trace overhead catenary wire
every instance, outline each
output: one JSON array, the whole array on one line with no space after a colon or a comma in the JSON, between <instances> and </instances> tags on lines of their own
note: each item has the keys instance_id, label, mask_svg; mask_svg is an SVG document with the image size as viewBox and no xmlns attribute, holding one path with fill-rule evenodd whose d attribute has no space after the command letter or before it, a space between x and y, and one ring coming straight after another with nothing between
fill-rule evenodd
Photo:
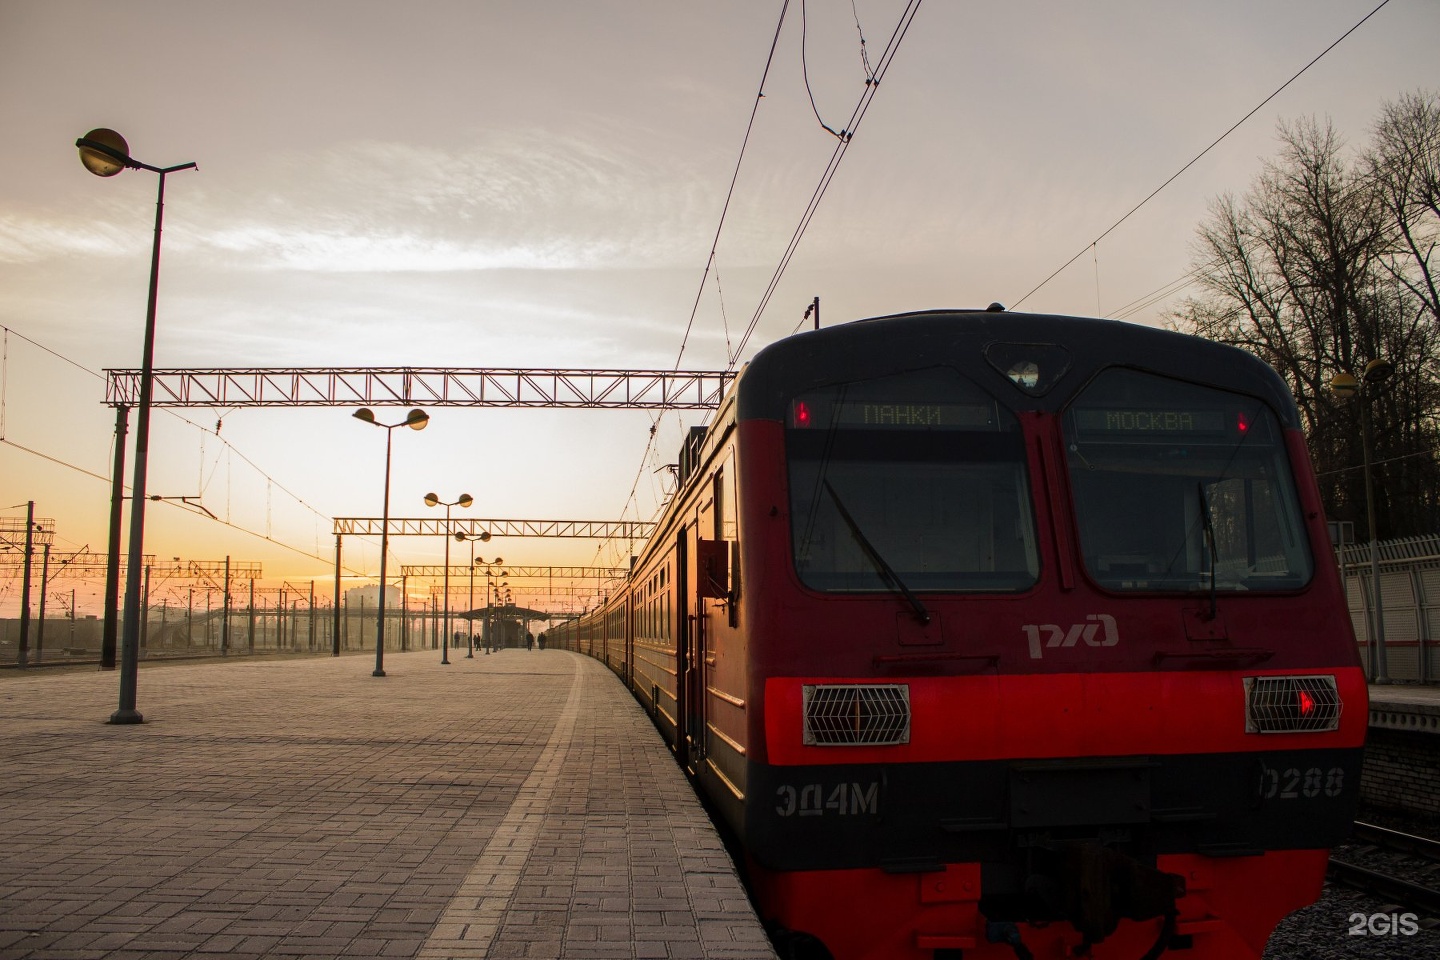
<instances>
[{"instance_id":1,"label":"overhead catenary wire","mask_svg":"<svg viewBox=\"0 0 1440 960\"><path fill-rule=\"evenodd\" d=\"M269 523L269 497L272 489L278 489L317 517L328 522L333 520L272 477L227 439L173 410L162 408L173 417L205 434L214 433L230 454L237 456L264 478L267 484L267 527ZM105 375L44 344L5 324L0 324L8 350L8 339L11 334L34 347L92 377L104 381ZM46 461L107 483L111 483L111 478L58 457L16 442L0 435L0 442ZM237 531L307 557L329 563L331 559L275 539L267 533L253 531L230 521L211 517L215 521ZM122 481L122 489L129 490L129 486ZM173 501L162 500L173 505Z\"/></svg>"},{"instance_id":2,"label":"overhead catenary wire","mask_svg":"<svg viewBox=\"0 0 1440 960\"><path fill-rule=\"evenodd\" d=\"M161 407L164 412L201 432L202 436L201 456L203 461L203 435L214 434L230 453L237 456L258 473L269 483L273 485L317 517L327 520L332 519L269 475L266 471L219 434L219 425L213 430L199 424L175 410ZM82 364L8 326L0 324L0 329L7 337L11 334L52 356L101 381L107 380L104 373L90 369ZM83 468L58 460L54 461L82 472L94 474ZM202 476L202 487L208 485Z\"/></svg>"},{"instance_id":3,"label":"overhead catenary wire","mask_svg":"<svg viewBox=\"0 0 1440 960\"><path fill-rule=\"evenodd\" d=\"M909 0L900 17L876 68L871 72L864 48L864 36L861 30L862 62L866 69L865 89L844 128L837 135L837 145L770 281L739 343L727 359L727 371L734 370L741 354L753 333L838 168L848 146L911 24L923 0ZM778 44L790 1L784 1L765 67L720 217L675 365L678 370L698 309L708 275L714 267L718 246L760 103ZM651 423L650 435L622 514L634 505L638 511L635 495L655 440L658 418ZM602 542L596 549L597 558L603 551L607 544ZM857 14L856 25L860 28Z\"/></svg>"},{"instance_id":4,"label":"overhead catenary wire","mask_svg":"<svg viewBox=\"0 0 1440 960\"><path fill-rule=\"evenodd\" d=\"M1106 314L1107 318L1123 320L1157 303L1167 300L1198 281L1200 276L1198 270L1192 269L1180 277L1165 284Z\"/></svg>"},{"instance_id":5,"label":"overhead catenary wire","mask_svg":"<svg viewBox=\"0 0 1440 960\"><path fill-rule=\"evenodd\" d=\"M1202 267L1193 267L1183 275L1107 314L1111 319L1125 319L1155 304L1171 298L1186 288L1202 282L1204 275ZM1372 188L1370 180L1376 172L1391 172L1391 167L1378 165L1368 171L1357 181L1334 197L1334 206L1346 205ZM1436 142L1440 142L1440 134L1435 134L1420 142L1422 149L1433 149ZM1393 222L1389 228L1394 228Z\"/></svg>"},{"instance_id":6,"label":"overhead catenary wire","mask_svg":"<svg viewBox=\"0 0 1440 960\"><path fill-rule=\"evenodd\" d=\"M698 310L708 276L714 264L720 237L723 231L760 105L765 96L764 90L773 62L790 0L784 0L765 65L740 148L707 259L677 356L674 369L678 371Z\"/></svg>"},{"instance_id":7,"label":"overhead catenary wire","mask_svg":"<svg viewBox=\"0 0 1440 960\"><path fill-rule=\"evenodd\" d=\"M1084 254L1115 230L1202 159L1342 42L1378 13L1391 0L1382 0L1379 4L1235 123L1198 154L1090 242L1086 244L1052 273L1011 305L1011 309L1015 309L1048 284Z\"/></svg>"},{"instance_id":8,"label":"overhead catenary wire","mask_svg":"<svg viewBox=\"0 0 1440 960\"><path fill-rule=\"evenodd\" d=\"M841 134L826 166L765 290L727 369L734 369L739 357L756 328L817 211L876 93L914 19L922 0L910 0L900 17L875 70L873 78L867 77L865 88Z\"/></svg>"},{"instance_id":9,"label":"overhead catenary wire","mask_svg":"<svg viewBox=\"0 0 1440 960\"><path fill-rule=\"evenodd\" d=\"M808 33L807 0L801 0L801 57L802 77L812 112L820 126L832 135L839 139L844 139L845 133L835 130L823 120L819 112L810 83L808 73L808 59L806 53Z\"/></svg>"},{"instance_id":10,"label":"overhead catenary wire","mask_svg":"<svg viewBox=\"0 0 1440 960\"><path fill-rule=\"evenodd\" d=\"M783 0L771 44L736 161L706 262L698 286L673 369L678 372L694 324L710 273L715 267L716 254L754 127L760 104L765 96L765 86L772 66L789 5L789 0ZM637 490L655 443L657 428L664 414L652 418L646 445L631 488L621 511L621 517L634 506L638 515ZM607 542L597 545L596 556L600 556Z\"/></svg>"},{"instance_id":11,"label":"overhead catenary wire","mask_svg":"<svg viewBox=\"0 0 1440 960\"><path fill-rule=\"evenodd\" d=\"M309 558L331 563L331 558L312 553L256 531L251 530L230 521L211 516L208 519L241 533ZM77 465L52 456L6 439L0 439L0 442L59 466L67 468L108 484L112 478L95 473ZM150 498L178 509L185 509L185 505L176 502L173 498L163 497ZM185 510L191 514L195 511ZM352 573L359 573L352 569Z\"/></svg>"}]
</instances>

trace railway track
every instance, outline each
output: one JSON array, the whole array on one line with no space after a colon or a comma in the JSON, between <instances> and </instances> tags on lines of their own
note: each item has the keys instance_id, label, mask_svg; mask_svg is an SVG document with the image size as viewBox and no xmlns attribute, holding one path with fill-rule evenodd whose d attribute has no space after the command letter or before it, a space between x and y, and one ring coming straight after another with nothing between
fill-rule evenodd
<instances>
[{"instance_id":1,"label":"railway track","mask_svg":"<svg viewBox=\"0 0 1440 960\"><path fill-rule=\"evenodd\" d=\"M1367 845L1354 853L1362 853L1368 850L1386 850L1425 862L1405 869L1406 877L1331 857L1327 874L1330 880L1425 916L1440 917L1440 841L1357 821L1355 825L1352 842ZM1415 878L1427 879L1417 883Z\"/></svg>"}]
</instances>

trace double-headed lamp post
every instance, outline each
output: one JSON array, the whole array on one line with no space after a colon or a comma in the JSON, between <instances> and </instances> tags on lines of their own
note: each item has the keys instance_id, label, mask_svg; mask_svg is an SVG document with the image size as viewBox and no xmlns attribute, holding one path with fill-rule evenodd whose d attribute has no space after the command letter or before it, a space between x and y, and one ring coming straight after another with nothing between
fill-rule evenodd
<instances>
[{"instance_id":1,"label":"double-headed lamp post","mask_svg":"<svg viewBox=\"0 0 1440 960\"><path fill-rule=\"evenodd\" d=\"M454 537L457 542L469 542L471 555L469 570L468 625L468 641L467 658L473 658L474 643L473 638L474 579L474 569L478 559L474 555L474 541L487 542L491 539L491 534L486 530L478 534L468 535L462 532L455 532ZM479 562L484 562L482 557Z\"/></svg>"},{"instance_id":2,"label":"double-headed lamp post","mask_svg":"<svg viewBox=\"0 0 1440 960\"><path fill-rule=\"evenodd\" d=\"M503 565L503 559L497 556L493 561L487 562L481 558L472 560L472 577L475 565L485 566L486 586L486 611L485 640L484 647L487 656L494 644L493 607L491 599L491 589L496 567ZM503 577L508 576L508 571L501 570L497 575ZM509 583L502 583L504 587Z\"/></svg>"},{"instance_id":3,"label":"double-headed lamp post","mask_svg":"<svg viewBox=\"0 0 1440 960\"><path fill-rule=\"evenodd\" d=\"M473 503L473 498L467 493L462 493L455 502L442 502L436 494L432 492L425 495L424 501L427 506L432 507L443 505L446 510L446 525L444 583L444 604L442 642L442 664L449 665L448 650L451 640L449 630L449 580L451 507L456 506L467 508Z\"/></svg>"},{"instance_id":4,"label":"double-headed lamp post","mask_svg":"<svg viewBox=\"0 0 1440 960\"><path fill-rule=\"evenodd\" d=\"M135 709L141 612L140 605L149 426L153 384L153 353L165 182L168 173L197 168L194 162L161 168L142 163L129 156L127 141L114 130L98 127L75 141L82 164L95 176L111 177L128 168L157 172L159 179L143 349L132 490L133 497L129 538L129 555L125 595L119 705L108 721L113 724L142 723L144 717ZM124 436L117 436L115 495L112 499L110 570L107 576L107 589L112 598L118 585L119 525L119 476ZM113 601L107 599L107 613Z\"/></svg>"},{"instance_id":5,"label":"double-headed lamp post","mask_svg":"<svg viewBox=\"0 0 1440 960\"><path fill-rule=\"evenodd\" d=\"M391 443L393 432L398 427L407 426L415 430L423 430L429 421L429 415L421 409L411 409L405 419L395 424L380 423L369 408L360 408L352 415L356 418L386 430L386 454L384 480L384 499L383 503L379 587L377 609L377 633L375 666L372 677L386 677L383 665L385 638L386 563L388 550L388 532L390 487ZM336 605L340 604L340 597L336 596Z\"/></svg>"},{"instance_id":6,"label":"double-headed lamp post","mask_svg":"<svg viewBox=\"0 0 1440 960\"><path fill-rule=\"evenodd\" d=\"M500 584L503 591L503 608L507 611L507 615L513 615L513 600L510 588L508 582ZM497 591L497 597L499 596Z\"/></svg>"},{"instance_id":7,"label":"double-headed lamp post","mask_svg":"<svg viewBox=\"0 0 1440 960\"><path fill-rule=\"evenodd\" d=\"M1394 374L1394 366L1389 361L1377 358L1367 362L1359 379L1347 372L1336 374L1330 384L1333 393L1342 399L1359 398L1362 433L1363 469L1368 525L1371 576L1370 581L1370 609L1371 619L1369 653L1369 664L1372 683L1389 684L1387 655L1378 559L1376 510L1372 469L1372 443L1369 404L1375 389Z\"/></svg>"}]
</instances>

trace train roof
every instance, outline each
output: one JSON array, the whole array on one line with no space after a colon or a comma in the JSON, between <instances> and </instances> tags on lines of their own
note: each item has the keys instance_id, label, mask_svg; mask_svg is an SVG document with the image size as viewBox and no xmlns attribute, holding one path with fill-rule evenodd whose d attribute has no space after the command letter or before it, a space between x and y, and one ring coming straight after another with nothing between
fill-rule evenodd
<instances>
[{"instance_id":1,"label":"train roof","mask_svg":"<svg viewBox=\"0 0 1440 960\"><path fill-rule=\"evenodd\" d=\"M1275 411L1286 428L1299 428L1299 416L1287 384L1268 364L1243 350L1195 336L1117 320L1009 312L992 307L985 310L929 310L864 319L798 334L768 345L753 358L737 386L740 419L782 419L791 396L834 383L871 378L887 373L937 366L954 366L969 378L1005 397L1017 408L1057 411L1099 371L1107 367L1126 367L1259 397ZM992 357L1022 353L1031 347L1058 372L1044 389L1028 396L1018 392Z\"/></svg>"}]
</instances>

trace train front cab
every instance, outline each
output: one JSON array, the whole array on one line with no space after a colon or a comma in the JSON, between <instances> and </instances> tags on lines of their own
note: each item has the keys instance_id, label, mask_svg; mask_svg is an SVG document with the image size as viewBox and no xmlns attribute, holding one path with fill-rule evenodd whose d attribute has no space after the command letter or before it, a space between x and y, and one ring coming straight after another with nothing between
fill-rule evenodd
<instances>
[{"instance_id":1,"label":"train front cab","mask_svg":"<svg viewBox=\"0 0 1440 960\"><path fill-rule=\"evenodd\" d=\"M1344 837L1356 806L1366 710L1365 691L1294 409L1273 371L1228 349L1150 330L1137 337L1132 361L1084 362L1083 351L1050 346L1054 324L1030 341L985 348L989 371L957 360L878 374L863 364L780 394L784 406L741 400L743 618L749 650L751 711L739 825L758 906L792 956L862 960L1091 956L1133 959L1161 949L1189 958L1257 958L1276 922L1319 896L1328 849ZM844 357L884 356L886 338L855 335ZM1044 376L1064 354L1069 380ZM790 376L805 381L804 363L789 359Z\"/></svg>"}]
</instances>

